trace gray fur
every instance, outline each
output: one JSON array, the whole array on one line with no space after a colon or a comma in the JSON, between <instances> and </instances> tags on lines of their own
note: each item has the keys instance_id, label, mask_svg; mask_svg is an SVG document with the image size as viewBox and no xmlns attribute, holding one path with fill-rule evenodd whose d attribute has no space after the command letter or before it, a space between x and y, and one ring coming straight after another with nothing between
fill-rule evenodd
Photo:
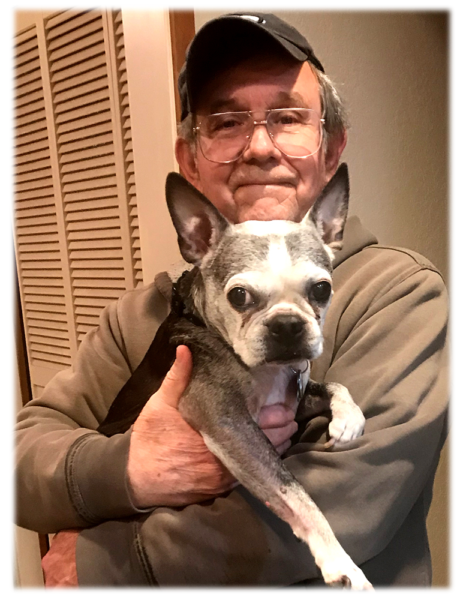
<instances>
[{"instance_id":1,"label":"gray fur","mask_svg":"<svg viewBox=\"0 0 463 600\"><path fill-rule=\"evenodd\" d=\"M325 269L332 274L332 263L328 254L325 248L321 242L321 237L315 227L311 228L307 228L294 232L288 234L285 239L288 250L294 262L298 259L303 258L303 253L307 253L307 256L316 264Z\"/></svg>"},{"instance_id":2,"label":"gray fur","mask_svg":"<svg viewBox=\"0 0 463 600\"><path fill-rule=\"evenodd\" d=\"M209 278L213 278L217 281L218 285L224 285L227 280L231 277L246 270L247 271L259 270L265 261L268 254L271 238L259 238L248 234L240 235L233 232L232 228L229 228L222 237L217 251L204 269L204 277Z\"/></svg>"}]
</instances>

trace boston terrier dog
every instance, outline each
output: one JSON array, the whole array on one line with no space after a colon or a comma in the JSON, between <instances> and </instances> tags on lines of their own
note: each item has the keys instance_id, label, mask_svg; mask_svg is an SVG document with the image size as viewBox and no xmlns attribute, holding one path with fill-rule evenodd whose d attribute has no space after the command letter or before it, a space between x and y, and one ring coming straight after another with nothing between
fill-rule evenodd
<instances>
[{"instance_id":1,"label":"boston terrier dog","mask_svg":"<svg viewBox=\"0 0 463 600\"><path fill-rule=\"evenodd\" d=\"M208 448L249 491L290 525L295 535L308 545L326 583L362 591L373 587L338 542L328 522L306 491L291 473L256 422L260 409L265 405L287 402L295 409L298 403L311 401L314 397L326 401L332 415L327 446L338 446L363 434L365 418L345 387L333 382L320 384L310 380L310 362L321 354L323 347L322 327L332 295L332 262L335 251L341 249L349 195L347 166L343 163L301 222L277 221L250 221L237 224L230 224L205 197L177 173L169 173L166 184L167 204L177 233L181 255L192 266L174 285L170 313L159 329L145 357L116 398L98 431L107 435L124 432L133 424L144 405L158 388L174 360L176 346L183 344L189 347L194 362L191 380L179 404L179 410L186 422L202 435Z\"/></svg>"}]
</instances>

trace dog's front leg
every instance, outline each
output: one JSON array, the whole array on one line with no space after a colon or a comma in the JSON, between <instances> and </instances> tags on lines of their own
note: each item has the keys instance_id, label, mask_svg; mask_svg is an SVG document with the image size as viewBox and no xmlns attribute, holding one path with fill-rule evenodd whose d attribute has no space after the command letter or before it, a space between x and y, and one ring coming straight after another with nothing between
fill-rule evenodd
<instances>
[{"instance_id":1,"label":"dog's front leg","mask_svg":"<svg viewBox=\"0 0 463 600\"><path fill-rule=\"evenodd\" d=\"M354 401L346 387L340 384L331 382L326 384L326 388L330 397L330 407L332 414L332 419L329 426L329 431L330 439L325 446L326 448L339 444L345 443L355 439L363 434L365 423L365 418L362 411Z\"/></svg>"},{"instance_id":2,"label":"dog's front leg","mask_svg":"<svg viewBox=\"0 0 463 600\"><path fill-rule=\"evenodd\" d=\"M306 390L306 395L320 398L328 403L332 414L332 418L329 425L329 433L330 439L324 446L328 448L351 441L359 437L363 434L365 423L365 418L362 411L354 401L346 387L341 384L332 382L321 384L309 380Z\"/></svg>"},{"instance_id":3,"label":"dog's front leg","mask_svg":"<svg viewBox=\"0 0 463 600\"><path fill-rule=\"evenodd\" d=\"M214 373L204 364L205 373L193 378L181 402L180 409L186 420L202 434L208 447L243 485L278 516L289 524L295 534L308 545L327 585L339 585L358 590L372 589L371 585L339 543L326 519L305 490L286 467L269 441L253 420L246 406L247 394L253 392L246 370L219 363L214 365ZM220 386L214 379L221 376L222 369L227 377L227 386Z\"/></svg>"}]
</instances>

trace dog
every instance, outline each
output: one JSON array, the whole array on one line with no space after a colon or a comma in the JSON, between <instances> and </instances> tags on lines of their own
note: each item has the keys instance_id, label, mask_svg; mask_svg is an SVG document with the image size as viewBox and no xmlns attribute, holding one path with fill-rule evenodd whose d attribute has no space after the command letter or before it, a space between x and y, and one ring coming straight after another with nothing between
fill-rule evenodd
<instances>
[{"instance_id":1,"label":"dog","mask_svg":"<svg viewBox=\"0 0 463 600\"><path fill-rule=\"evenodd\" d=\"M310 380L310 362L321 354L323 347L323 323L333 293L331 279L334 252L340 249L347 214L349 190L347 166L343 163L300 223L285 221L251 221L231 225L204 196L177 173L169 173L166 183L167 204L176 231L182 257L194 267L184 273L173 287L171 311L159 329L145 358L116 398L99 430L107 436L126 431L135 420L148 399L159 387L174 359L176 346L188 345L193 357L192 378L179 404L179 410L186 422L201 433L208 448L248 490L290 525L295 535L308 544L326 584L361 590L373 589L371 585L338 542L326 519L305 490L285 466L277 452L255 422L262 406L281 402L290 386L295 387L294 402L306 402L315 396L326 401L332 414L327 447L352 440L363 433L365 418L345 387L336 383L319 384Z\"/></svg>"}]
</instances>

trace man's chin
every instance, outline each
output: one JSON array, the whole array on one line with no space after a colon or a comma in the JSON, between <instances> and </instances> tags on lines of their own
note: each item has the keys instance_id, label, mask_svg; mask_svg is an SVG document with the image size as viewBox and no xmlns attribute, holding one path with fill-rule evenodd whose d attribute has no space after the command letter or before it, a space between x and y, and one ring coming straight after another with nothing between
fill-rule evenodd
<instances>
[{"instance_id":1,"label":"man's chin","mask_svg":"<svg viewBox=\"0 0 463 600\"><path fill-rule=\"evenodd\" d=\"M252 194L243 194L235 196L237 211L237 222L242 222L252 220L266 221L277 220L289 220L294 221L298 220L298 205L294 193L288 195L288 189L286 188L286 196L280 195L276 196L267 194L256 197ZM264 186L245 186L248 187L258 187L262 188Z\"/></svg>"}]
</instances>

